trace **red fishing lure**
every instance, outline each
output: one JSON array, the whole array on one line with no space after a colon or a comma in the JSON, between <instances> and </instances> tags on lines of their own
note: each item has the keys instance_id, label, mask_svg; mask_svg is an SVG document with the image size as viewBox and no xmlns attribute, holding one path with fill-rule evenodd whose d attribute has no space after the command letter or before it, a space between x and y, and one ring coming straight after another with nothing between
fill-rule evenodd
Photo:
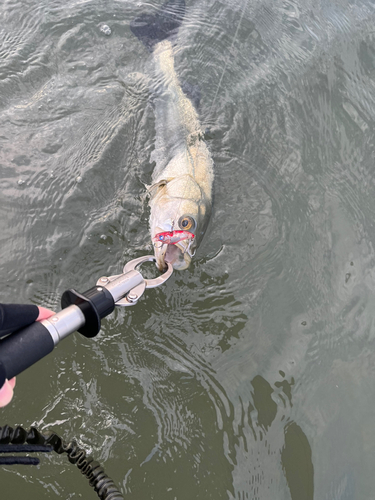
<instances>
[{"instance_id":1,"label":"red fishing lure","mask_svg":"<svg viewBox=\"0 0 375 500\"><path fill-rule=\"evenodd\" d=\"M176 230L174 231L168 231L156 234L153 238L153 242L159 242L163 244L172 244L174 245L181 241L185 240L189 240L190 244L195 237L194 234L188 231L180 230Z\"/></svg>"}]
</instances>

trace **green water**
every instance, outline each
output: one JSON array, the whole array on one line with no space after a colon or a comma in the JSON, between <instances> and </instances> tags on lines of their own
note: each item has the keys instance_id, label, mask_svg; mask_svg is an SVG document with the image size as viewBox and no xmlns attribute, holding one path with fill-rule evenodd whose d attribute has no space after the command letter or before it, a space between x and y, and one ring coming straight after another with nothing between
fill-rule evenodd
<instances>
[{"instance_id":1,"label":"green water","mask_svg":"<svg viewBox=\"0 0 375 500\"><path fill-rule=\"evenodd\" d=\"M75 334L63 341L51 355L18 377L14 401L1 412L0 423L55 430L66 439L74 439L100 462L128 499L368 500L375 490L375 364L374 311L375 299L374 156L375 94L374 7L372 1L231 1L188 1L185 19L179 33L176 68L182 82L200 86L200 116L215 163L214 206L209 228L190 269L174 275L164 287L148 291L136 307L118 310L104 321L101 333L92 340ZM92 287L100 276L120 273L126 261L152 252L148 230L148 212L144 194L154 166L150 162L157 126L147 89L152 67L149 53L130 32L129 22L142 12L155 10L162 2L26 0L1 3L0 96L0 213L2 302L32 302L58 310L61 293L69 287L82 291ZM1 499L96 498L84 478L63 456L46 455L38 467L4 466L0 471ZM111 35L101 32L102 25L110 26Z\"/></svg>"}]
</instances>

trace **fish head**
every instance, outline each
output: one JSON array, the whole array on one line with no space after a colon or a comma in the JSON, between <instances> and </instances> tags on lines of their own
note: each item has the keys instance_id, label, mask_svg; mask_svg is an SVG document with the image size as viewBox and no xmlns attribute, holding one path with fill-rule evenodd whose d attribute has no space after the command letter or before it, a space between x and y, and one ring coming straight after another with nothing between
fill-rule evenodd
<instances>
[{"instance_id":1,"label":"fish head","mask_svg":"<svg viewBox=\"0 0 375 500\"><path fill-rule=\"evenodd\" d=\"M174 244L160 242L154 243L154 250L157 266L160 270L164 270L168 262L172 264L174 269L179 270L187 269L189 266L206 228L208 220L207 208L201 196L196 199L171 196L167 189L161 188L156 196L150 202L151 209L150 220L151 237L153 241L156 235L160 233L179 230L191 233L195 237L180 241Z\"/></svg>"}]
</instances>

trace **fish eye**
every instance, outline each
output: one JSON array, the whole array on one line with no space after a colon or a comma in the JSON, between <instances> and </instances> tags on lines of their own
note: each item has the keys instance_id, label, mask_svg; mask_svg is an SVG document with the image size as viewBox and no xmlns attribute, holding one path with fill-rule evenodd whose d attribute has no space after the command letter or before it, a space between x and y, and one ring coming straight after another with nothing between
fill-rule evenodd
<instances>
[{"instance_id":1,"label":"fish eye","mask_svg":"<svg viewBox=\"0 0 375 500\"><path fill-rule=\"evenodd\" d=\"M189 231L190 230L194 230L196 226L196 222L193 217L187 215L183 215L179 220L178 224L181 229Z\"/></svg>"},{"instance_id":2,"label":"fish eye","mask_svg":"<svg viewBox=\"0 0 375 500\"><path fill-rule=\"evenodd\" d=\"M159 235L159 240L162 240L160 241L164 240L164 235Z\"/></svg>"}]
</instances>

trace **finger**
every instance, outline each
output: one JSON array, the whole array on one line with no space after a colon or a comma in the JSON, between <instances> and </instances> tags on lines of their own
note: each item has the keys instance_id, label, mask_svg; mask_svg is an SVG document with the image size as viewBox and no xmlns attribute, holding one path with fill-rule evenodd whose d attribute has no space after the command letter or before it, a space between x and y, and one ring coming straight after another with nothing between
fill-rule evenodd
<instances>
[{"instance_id":1,"label":"finger","mask_svg":"<svg viewBox=\"0 0 375 500\"><path fill-rule=\"evenodd\" d=\"M13 390L16 384L16 377L13 377L13 378L8 381L8 382L10 385Z\"/></svg>"},{"instance_id":2,"label":"finger","mask_svg":"<svg viewBox=\"0 0 375 500\"><path fill-rule=\"evenodd\" d=\"M42 321L40 320L46 319L54 315L55 313L55 312L43 307L39 306L38 305L39 313L39 314L37 318L37 321Z\"/></svg>"},{"instance_id":3,"label":"finger","mask_svg":"<svg viewBox=\"0 0 375 500\"><path fill-rule=\"evenodd\" d=\"M7 405L11 400L13 396L13 389L7 379L4 384L0 390L0 407L3 407Z\"/></svg>"}]
</instances>

